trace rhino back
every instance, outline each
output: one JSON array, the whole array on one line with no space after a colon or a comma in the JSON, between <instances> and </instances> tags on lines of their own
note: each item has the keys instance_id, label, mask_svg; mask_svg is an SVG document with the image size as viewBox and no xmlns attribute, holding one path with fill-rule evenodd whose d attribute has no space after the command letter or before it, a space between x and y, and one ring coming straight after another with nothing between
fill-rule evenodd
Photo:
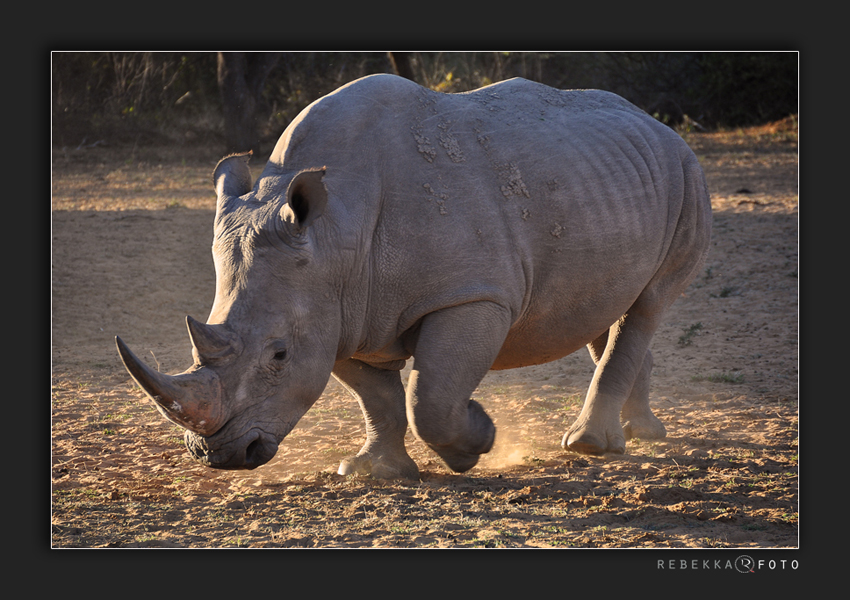
<instances>
[{"instance_id":1,"label":"rhino back","mask_svg":"<svg viewBox=\"0 0 850 600\"><path fill-rule=\"evenodd\" d=\"M326 165L328 192L358 230L356 244L369 262L368 347L372 350L392 341L428 312L467 301L490 300L512 310L516 343L556 329L559 333L551 353L567 354L584 345L624 313L652 277L666 253L681 209L685 175L683 166L692 154L678 135L616 95L599 91L561 91L517 78L464 94L440 94L393 76L371 76L344 87L310 106L283 136L270 162L282 171Z\"/></svg>"}]
</instances>

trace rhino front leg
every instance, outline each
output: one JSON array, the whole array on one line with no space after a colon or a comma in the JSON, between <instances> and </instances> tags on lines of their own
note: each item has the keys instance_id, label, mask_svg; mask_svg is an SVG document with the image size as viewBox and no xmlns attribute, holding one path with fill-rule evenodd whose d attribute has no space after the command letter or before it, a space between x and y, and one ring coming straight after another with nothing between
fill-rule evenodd
<instances>
[{"instance_id":1,"label":"rhino front leg","mask_svg":"<svg viewBox=\"0 0 850 600\"><path fill-rule=\"evenodd\" d=\"M624 434L627 440L638 438L645 440L657 440L667 438L667 430L654 414L649 406L649 379L652 372L652 352L647 350L639 373L620 414ZM586 346L594 363L598 365L605 351L608 341L608 333L607 331Z\"/></svg>"},{"instance_id":2,"label":"rhino front leg","mask_svg":"<svg viewBox=\"0 0 850 600\"><path fill-rule=\"evenodd\" d=\"M358 400L366 422L367 440L357 455L343 460L338 470L339 474L364 474L380 479L419 479L418 467L406 451L404 442L407 426L405 407L405 393L399 371L380 369L354 359L337 362L332 373Z\"/></svg>"},{"instance_id":3,"label":"rhino front leg","mask_svg":"<svg viewBox=\"0 0 850 600\"><path fill-rule=\"evenodd\" d=\"M562 440L562 447L584 454L625 453L625 439L633 437L657 438L666 436L665 428L652 413L649 407L648 392L652 359L648 347L656 327L657 317L644 315L635 310L624 317L590 345L589 350L597 366L581 414ZM621 414L625 424L625 430L620 420Z\"/></svg>"},{"instance_id":4,"label":"rhino front leg","mask_svg":"<svg viewBox=\"0 0 850 600\"><path fill-rule=\"evenodd\" d=\"M415 435L439 455L454 472L466 472L478 462L480 455L491 450L495 437L495 426L479 403L471 399L471 395L493 364L504 341L510 326L510 313L500 306L489 302L476 302L439 310L426 316L422 321L414 354L414 363L407 390L407 410L408 418Z\"/></svg>"}]
</instances>

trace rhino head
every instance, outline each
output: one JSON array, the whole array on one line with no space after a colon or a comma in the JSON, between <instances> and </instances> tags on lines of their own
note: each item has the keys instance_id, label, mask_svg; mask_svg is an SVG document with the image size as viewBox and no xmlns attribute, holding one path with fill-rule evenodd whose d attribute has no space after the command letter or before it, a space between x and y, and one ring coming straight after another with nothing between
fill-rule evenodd
<instances>
[{"instance_id":1,"label":"rhino head","mask_svg":"<svg viewBox=\"0 0 850 600\"><path fill-rule=\"evenodd\" d=\"M322 393L331 373L339 345L340 311L338 296L316 263L316 246L311 225L323 212L327 199L322 169L266 178L252 191L247 154L225 157L214 170L217 204L213 248L217 282L215 300L206 325L188 316L187 325L193 348L193 366L179 375L166 375L153 370L135 356L121 339L116 337L118 351L126 369L166 418L186 429L184 440L191 456L211 467L227 469L252 469L269 461L276 453L279 444Z\"/></svg>"}]
</instances>

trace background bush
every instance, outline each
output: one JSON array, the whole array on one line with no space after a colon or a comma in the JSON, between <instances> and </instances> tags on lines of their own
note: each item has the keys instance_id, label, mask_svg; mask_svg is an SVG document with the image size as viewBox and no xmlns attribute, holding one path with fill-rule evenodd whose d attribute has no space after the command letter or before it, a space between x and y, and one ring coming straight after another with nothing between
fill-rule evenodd
<instances>
[{"instance_id":1,"label":"background bush","mask_svg":"<svg viewBox=\"0 0 850 600\"><path fill-rule=\"evenodd\" d=\"M728 52L706 53L684 52L553 52L549 53L483 52L408 53L412 78L422 85L445 92L465 91L512 77L523 77L560 88L600 88L618 93L670 125L680 124L685 116L707 129L756 125L797 113L798 91L798 55L794 52ZM52 58L52 118L54 144L60 146L78 145L106 138L110 143L187 142L204 139L222 142L222 102L216 76L216 53L119 53L53 53ZM393 72L393 64L386 52L344 53L294 52L284 53L266 81L260 102L264 136L271 144L290 121L311 101L354 79L373 73Z\"/></svg>"}]
</instances>

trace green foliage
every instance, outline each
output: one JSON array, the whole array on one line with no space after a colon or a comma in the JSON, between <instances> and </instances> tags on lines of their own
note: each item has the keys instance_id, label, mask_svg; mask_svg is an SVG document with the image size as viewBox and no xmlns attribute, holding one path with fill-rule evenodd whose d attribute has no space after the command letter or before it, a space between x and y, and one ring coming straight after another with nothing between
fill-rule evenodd
<instances>
[{"instance_id":1,"label":"green foliage","mask_svg":"<svg viewBox=\"0 0 850 600\"><path fill-rule=\"evenodd\" d=\"M744 376L742 372L725 372L706 375L698 375L691 378L695 381L707 381L715 383L726 383L739 384L744 383Z\"/></svg>"},{"instance_id":2,"label":"green foliage","mask_svg":"<svg viewBox=\"0 0 850 600\"><path fill-rule=\"evenodd\" d=\"M699 330L701 330L703 326L701 322L697 322L688 327L683 329L684 333L683 335L679 337L678 342L679 344L684 346L691 345L693 336L698 335Z\"/></svg>"}]
</instances>

